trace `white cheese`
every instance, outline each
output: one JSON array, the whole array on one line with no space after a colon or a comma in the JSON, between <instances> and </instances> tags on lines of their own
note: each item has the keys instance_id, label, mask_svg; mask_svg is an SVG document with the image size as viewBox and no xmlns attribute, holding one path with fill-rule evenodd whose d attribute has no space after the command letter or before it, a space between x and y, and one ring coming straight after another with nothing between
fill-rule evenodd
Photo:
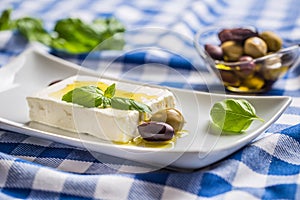
<instances>
[{"instance_id":1,"label":"white cheese","mask_svg":"<svg viewBox=\"0 0 300 200\"><path fill-rule=\"evenodd\" d=\"M137 100L147 105L151 108L153 113L164 108L170 108L175 106L175 99L172 93L166 89L144 86L98 78L85 76L73 76L48 87L32 96L28 96L27 100L29 107L29 115L31 120L37 122L66 130L79 133L86 133L102 139L117 142L127 142L138 135L137 127L142 117L142 114L134 110L121 110L109 108L88 108L75 104L66 102L61 100L61 97L65 94L67 90L71 90L70 85L79 84L95 84L99 83L107 86L116 83L117 92L124 95L134 95L135 100Z\"/></svg>"}]
</instances>

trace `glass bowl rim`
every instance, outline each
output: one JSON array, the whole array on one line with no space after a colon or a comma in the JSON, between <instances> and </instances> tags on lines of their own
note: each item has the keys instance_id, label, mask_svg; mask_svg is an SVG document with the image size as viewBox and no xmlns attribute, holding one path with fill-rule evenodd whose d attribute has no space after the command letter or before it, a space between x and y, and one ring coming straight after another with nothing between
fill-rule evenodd
<instances>
[{"instance_id":1,"label":"glass bowl rim","mask_svg":"<svg viewBox=\"0 0 300 200\"><path fill-rule=\"evenodd\" d=\"M204 60L209 60L213 61L214 64L221 64L229 66L243 65L246 64L260 62L267 59L280 55L281 55L290 51L294 51L292 50L299 49L300 45L300 44L296 44L283 48L276 52L273 52L264 56L257 58L255 58L249 61L242 61L228 62L220 60L216 60L211 57L207 52L200 44L199 39L201 35L208 32L209 31L211 31L219 29L230 28L230 27L231 26L222 27L215 26L211 26L197 31L194 37L194 45L197 51ZM257 27L250 25L244 24L246 25L232 25L231 27L234 28L234 27L238 28L247 27L253 27L257 31Z\"/></svg>"}]
</instances>

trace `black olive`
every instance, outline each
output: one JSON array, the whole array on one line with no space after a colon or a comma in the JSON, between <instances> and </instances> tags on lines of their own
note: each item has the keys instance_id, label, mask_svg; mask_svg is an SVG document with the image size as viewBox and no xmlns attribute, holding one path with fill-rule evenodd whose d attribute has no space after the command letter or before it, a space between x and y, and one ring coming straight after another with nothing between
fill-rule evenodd
<instances>
[{"instance_id":1,"label":"black olive","mask_svg":"<svg viewBox=\"0 0 300 200\"><path fill-rule=\"evenodd\" d=\"M174 135L174 129L169 124L162 122L158 122L153 121L149 122L145 122L139 125L138 128L139 133L144 140L151 141L166 141L172 139Z\"/></svg>"}]
</instances>

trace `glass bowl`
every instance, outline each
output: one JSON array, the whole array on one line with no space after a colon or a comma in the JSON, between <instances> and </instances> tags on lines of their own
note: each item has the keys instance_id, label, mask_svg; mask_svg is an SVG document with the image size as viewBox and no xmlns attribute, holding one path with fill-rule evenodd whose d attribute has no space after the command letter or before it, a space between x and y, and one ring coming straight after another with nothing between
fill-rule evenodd
<instances>
[{"instance_id":1,"label":"glass bowl","mask_svg":"<svg viewBox=\"0 0 300 200\"><path fill-rule=\"evenodd\" d=\"M208 44L220 46L221 42L217 34L222 30L236 28L245 28L256 31L261 32L256 29L258 28L247 26L239 26L235 27L211 27L196 33L194 40L195 47L198 53L204 60L209 70L217 76L223 84L226 89L232 92L243 93L260 93L265 92L271 89L273 84L280 78L295 64L298 59L299 51L299 44L287 47L283 46L279 51L267 54L267 55L253 59L244 61L238 61L232 62L213 59L205 49L205 45Z\"/></svg>"}]
</instances>

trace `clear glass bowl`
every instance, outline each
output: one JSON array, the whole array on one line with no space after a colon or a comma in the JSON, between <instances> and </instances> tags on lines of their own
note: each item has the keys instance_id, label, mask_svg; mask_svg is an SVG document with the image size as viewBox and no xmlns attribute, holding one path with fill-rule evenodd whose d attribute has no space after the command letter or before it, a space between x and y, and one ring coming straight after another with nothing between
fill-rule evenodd
<instances>
[{"instance_id":1,"label":"clear glass bowl","mask_svg":"<svg viewBox=\"0 0 300 200\"><path fill-rule=\"evenodd\" d=\"M204 44L220 45L220 41L217 34L226 27L211 27L197 32L194 39L194 45L199 55L204 59L209 70L217 75L217 76L224 85L227 90L239 93L260 93L265 92L271 89L273 84L280 78L295 64L298 59L299 53L299 45L293 45L289 47L284 47L280 50L262 57L257 58L250 61L228 62L220 60L215 60L205 51ZM237 26L236 28L241 28L241 26ZM251 28L257 30L254 26ZM233 28L232 26L227 28Z\"/></svg>"}]
</instances>

